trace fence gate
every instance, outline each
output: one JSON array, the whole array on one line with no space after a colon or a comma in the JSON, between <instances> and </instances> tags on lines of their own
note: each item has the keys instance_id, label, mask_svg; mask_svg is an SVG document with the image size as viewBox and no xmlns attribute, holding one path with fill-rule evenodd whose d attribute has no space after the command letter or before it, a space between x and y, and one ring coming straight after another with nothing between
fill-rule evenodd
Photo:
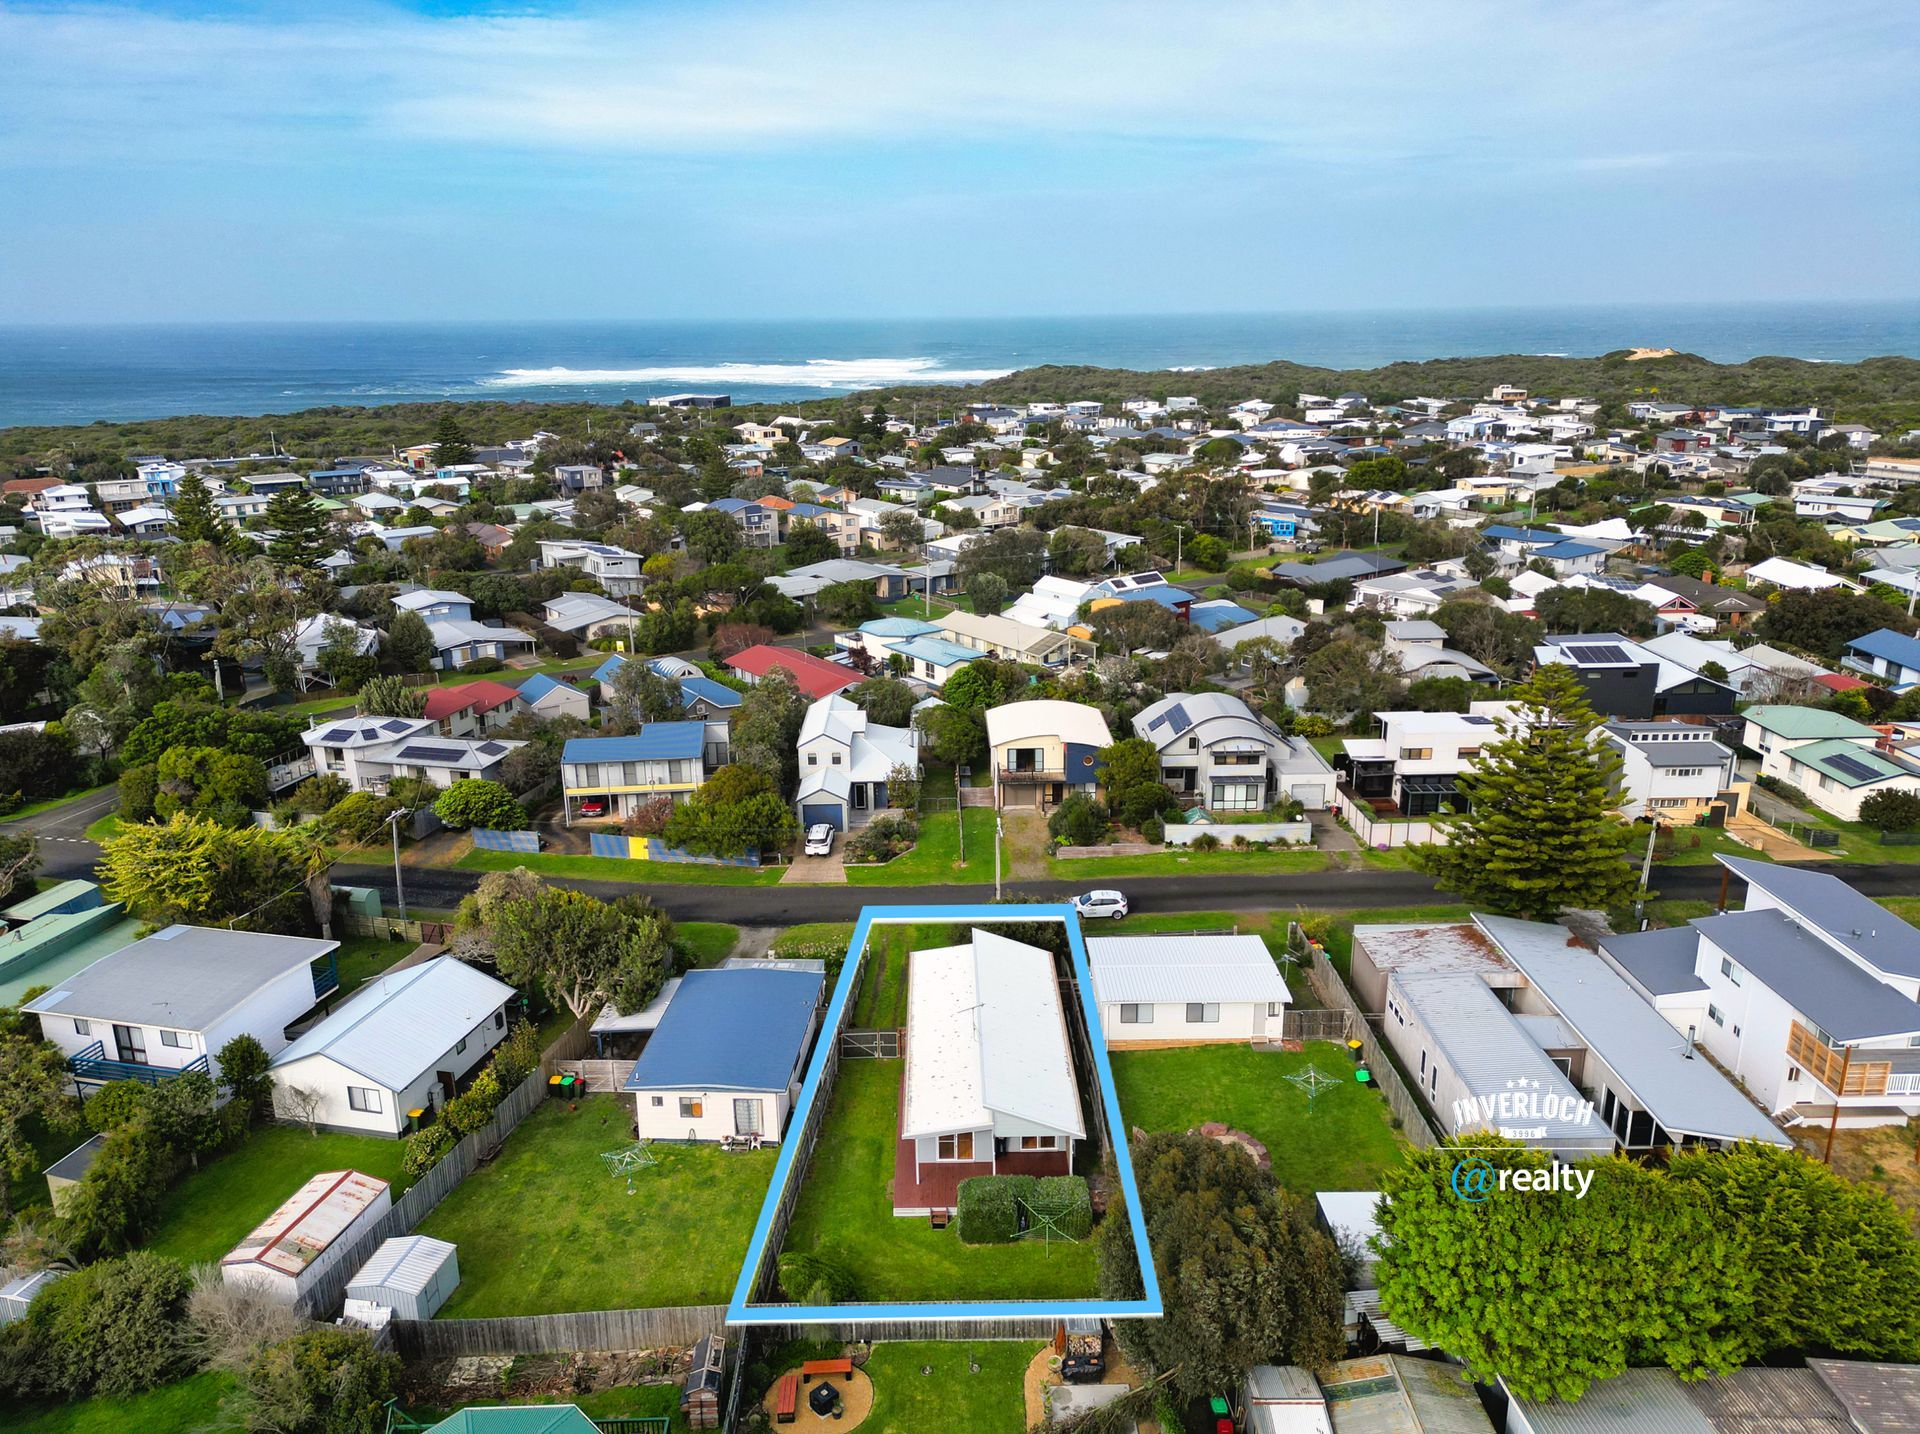
<instances>
[{"instance_id":1,"label":"fence gate","mask_svg":"<svg viewBox=\"0 0 1920 1434\"><path fill-rule=\"evenodd\" d=\"M897 1058L901 1055L899 1030L846 1030L839 1036L839 1052L842 1059Z\"/></svg>"}]
</instances>

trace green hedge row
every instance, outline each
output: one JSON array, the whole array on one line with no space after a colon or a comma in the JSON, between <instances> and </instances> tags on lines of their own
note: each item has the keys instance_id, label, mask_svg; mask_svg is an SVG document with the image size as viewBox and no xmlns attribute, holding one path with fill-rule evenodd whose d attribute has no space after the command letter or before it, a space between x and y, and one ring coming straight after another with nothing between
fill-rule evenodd
<instances>
[{"instance_id":1,"label":"green hedge row","mask_svg":"<svg viewBox=\"0 0 1920 1434\"><path fill-rule=\"evenodd\" d=\"M1019 1239L1022 1229L1022 1207L1045 1211L1056 1234L1079 1240L1091 1235L1092 1213L1087 1181L1077 1176L1036 1177L1023 1175L973 1177L960 1183L953 1225L961 1241L971 1244L1006 1243Z\"/></svg>"}]
</instances>

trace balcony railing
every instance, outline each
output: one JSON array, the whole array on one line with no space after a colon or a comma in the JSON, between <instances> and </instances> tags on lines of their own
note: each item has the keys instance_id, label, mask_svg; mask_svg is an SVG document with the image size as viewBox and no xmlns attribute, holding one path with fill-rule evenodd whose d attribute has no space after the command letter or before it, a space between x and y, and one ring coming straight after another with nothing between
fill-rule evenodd
<instances>
[{"instance_id":1,"label":"balcony railing","mask_svg":"<svg viewBox=\"0 0 1920 1434\"><path fill-rule=\"evenodd\" d=\"M1869 1095L1875 1096L1888 1094L1892 1071L1891 1061L1863 1059L1863 1052L1855 1051L1850 1061L1844 1051L1835 1049L1796 1021L1790 1028L1787 1055L1810 1076L1841 1096Z\"/></svg>"},{"instance_id":2,"label":"balcony railing","mask_svg":"<svg viewBox=\"0 0 1920 1434\"><path fill-rule=\"evenodd\" d=\"M105 1058L103 1041L97 1041L68 1058L68 1067L76 1081L102 1084L129 1079L152 1085L189 1073L207 1073L210 1065L204 1054L182 1067L158 1067L146 1064Z\"/></svg>"},{"instance_id":3,"label":"balcony railing","mask_svg":"<svg viewBox=\"0 0 1920 1434\"><path fill-rule=\"evenodd\" d=\"M1021 768L1002 766L999 770L999 778L1002 783L1019 783L1064 782L1068 777L1064 770L1036 768Z\"/></svg>"},{"instance_id":4,"label":"balcony railing","mask_svg":"<svg viewBox=\"0 0 1920 1434\"><path fill-rule=\"evenodd\" d=\"M316 962L311 969L315 999L320 1000L339 988L340 982L337 959L337 952L329 953L323 962Z\"/></svg>"}]
</instances>

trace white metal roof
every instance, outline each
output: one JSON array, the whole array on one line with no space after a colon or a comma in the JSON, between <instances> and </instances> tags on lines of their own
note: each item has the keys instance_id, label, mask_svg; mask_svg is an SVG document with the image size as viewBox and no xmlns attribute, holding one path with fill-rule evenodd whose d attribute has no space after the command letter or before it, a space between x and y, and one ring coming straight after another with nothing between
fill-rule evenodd
<instances>
[{"instance_id":1,"label":"white metal roof","mask_svg":"<svg viewBox=\"0 0 1920 1434\"><path fill-rule=\"evenodd\" d=\"M360 1287L377 1286L417 1294L424 1292L438 1271L456 1253L456 1245L417 1233L385 1240L349 1281L349 1290Z\"/></svg>"},{"instance_id":2,"label":"white metal roof","mask_svg":"<svg viewBox=\"0 0 1920 1434\"><path fill-rule=\"evenodd\" d=\"M682 976L674 976L666 980L653 1000L640 1011L624 1015L610 1002L604 1007L590 1029L595 1033L608 1033L641 1031L650 1032L656 1028L683 980Z\"/></svg>"},{"instance_id":3,"label":"white metal roof","mask_svg":"<svg viewBox=\"0 0 1920 1434\"><path fill-rule=\"evenodd\" d=\"M911 952L905 1105L901 1133L906 1138L984 1129L1002 1114L1082 1139L1084 1129L1053 959L1049 952L986 931L974 930L971 944Z\"/></svg>"},{"instance_id":4,"label":"white metal roof","mask_svg":"<svg viewBox=\"0 0 1920 1434\"><path fill-rule=\"evenodd\" d=\"M175 924L106 955L24 1006L22 1010L201 1032L270 983L311 964L338 948L339 942Z\"/></svg>"},{"instance_id":5,"label":"white metal roof","mask_svg":"<svg viewBox=\"0 0 1920 1434\"><path fill-rule=\"evenodd\" d=\"M1126 937L1089 937L1086 942L1095 993L1101 1003L1192 1002L1219 1003L1237 1002L1284 1003L1291 1000L1287 985L1262 939L1253 935L1171 935Z\"/></svg>"},{"instance_id":6,"label":"white metal roof","mask_svg":"<svg viewBox=\"0 0 1920 1434\"><path fill-rule=\"evenodd\" d=\"M986 719L989 742L994 748L1007 743L1051 737L1070 743L1100 747L1109 746L1112 740L1104 717L1098 709L1075 702L1052 700L1035 700L1006 704L987 710Z\"/></svg>"},{"instance_id":7,"label":"white metal roof","mask_svg":"<svg viewBox=\"0 0 1920 1434\"><path fill-rule=\"evenodd\" d=\"M443 955L406 970L385 974L367 983L332 1013L285 1048L271 1062L276 1069L313 1056L324 1056L391 1091L404 1090L513 996L513 988L454 957Z\"/></svg>"}]
</instances>

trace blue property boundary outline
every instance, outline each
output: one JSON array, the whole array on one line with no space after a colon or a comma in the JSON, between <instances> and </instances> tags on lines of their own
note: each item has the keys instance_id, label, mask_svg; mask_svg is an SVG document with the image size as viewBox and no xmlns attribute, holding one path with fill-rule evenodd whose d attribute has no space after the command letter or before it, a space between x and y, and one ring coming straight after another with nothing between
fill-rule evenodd
<instances>
[{"instance_id":1,"label":"blue property boundary outline","mask_svg":"<svg viewBox=\"0 0 1920 1434\"><path fill-rule=\"evenodd\" d=\"M776 1164L726 1316L728 1327L885 1321L1104 1318L1159 1318L1164 1310L1090 972L1090 966L1076 910L1067 903L1023 905L888 906L862 907L796 1107L789 1113L788 1131L802 1128L818 1096L831 1041L835 1041L874 925L937 922L1005 923L1010 921L1057 920L1064 922L1119 1180L1136 1250L1144 1295L1143 1299L1081 1299L954 1302L853 1303L838 1305L754 1305L749 1298L767 1252L770 1231L797 1161L798 1141L782 1139Z\"/></svg>"}]
</instances>

